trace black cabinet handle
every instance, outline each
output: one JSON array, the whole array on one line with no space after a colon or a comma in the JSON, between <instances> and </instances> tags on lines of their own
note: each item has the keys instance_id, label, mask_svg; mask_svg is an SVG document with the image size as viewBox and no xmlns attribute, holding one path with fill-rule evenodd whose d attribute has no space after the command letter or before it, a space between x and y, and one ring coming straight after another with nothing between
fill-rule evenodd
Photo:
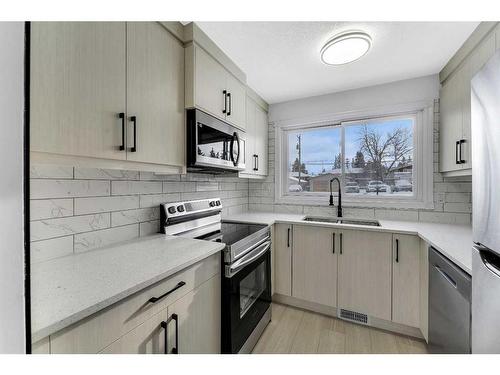
<instances>
[{"instance_id":1,"label":"black cabinet handle","mask_svg":"<svg viewBox=\"0 0 500 375\"><path fill-rule=\"evenodd\" d=\"M287 246L289 249L290 245L290 228L288 228L287 231Z\"/></svg>"},{"instance_id":2,"label":"black cabinet handle","mask_svg":"<svg viewBox=\"0 0 500 375\"><path fill-rule=\"evenodd\" d=\"M174 354L179 354L179 332L178 315L174 313L173 315L172 313L171 319L175 321L175 347L173 347L171 352Z\"/></svg>"},{"instance_id":3,"label":"black cabinet handle","mask_svg":"<svg viewBox=\"0 0 500 375\"><path fill-rule=\"evenodd\" d=\"M164 340L164 354L168 354L168 322L166 321L162 321L160 325L164 329L165 333Z\"/></svg>"},{"instance_id":4,"label":"black cabinet handle","mask_svg":"<svg viewBox=\"0 0 500 375\"><path fill-rule=\"evenodd\" d=\"M137 150L137 130L136 132L137 126L137 117L135 116L131 116L129 120L133 122L133 147L131 147L130 151L132 152L136 152Z\"/></svg>"},{"instance_id":5,"label":"black cabinet handle","mask_svg":"<svg viewBox=\"0 0 500 375\"><path fill-rule=\"evenodd\" d=\"M462 164L466 162L462 157L462 146L466 141L465 139L461 139L459 142L459 160L460 164Z\"/></svg>"},{"instance_id":6,"label":"black cabinet handle","mask_svg":"<svg viewBox=\"0 0 500 375\"><path fill-rule=\"evenodd\" d=\"M459 142L461 141L456 141L456 150L455 148L456 154L456 164L460 164L459 157L458 159L458 154Z\"/></svg>"},{"instance_id":7,"label":"black cabinet handle","mask_svg":"<svg viewBox=\"0 0 500 375\"><path fill-rule=\"evenodd\" d=\"M186 284L184 281L180 281L176 286L162 295L158 297L151 297L148 301L152 303L155 303L160 300L172 293Z\"/></svg>"},{"instance_id":8,"label":"black cabinet handle","mask_svg":"<svg viewBox=\"0 0 500 375\"><path fill-rule=\"evenodd\" d=\"M257 171L257 158L256 160L257 155L255 154L253 154L253 171Z\"/></svg>"},{"instance_id":9,"label":"black cabinet handle","mask_svg":"<svg viewBox=\"0 0 500 375\"><path fill-rule=\"evenodd\" d=\"M231 115L232 109L232 104L231 93L229 92L228 91L227 95L229 102L229 108L227 114L229 116Z\"/></svg>"},{"instance_id":10,"label":"black cabinet handle","mask_svg":"<svg viewBox=\"0 0 500 375\"><path fill-rule=\"evenodd\" d=\"M339 242L340 248L340 253L342 256L343 252L343 235L344 234L340 233L340 241L339 239L340 244Z\"/></svg>"},{"instance_id":11,"label":"black cabinet handle","mask_svg":"<svg viewBox=\"0 0 500 375\"><path fill-rule=\"evenodd\" d=\"M256 169L258 172L259 168L259 155L256 155Z\"/></svg>"},{"instance_id":12,"label":"black cabinet handle","mask_svg":"<svg viewBox=\"0 0 500 375\"><path fill-rule=\"evenodd\" d=\"M125 114L126 113L122 112L120 113L119 114L119 118L121 119L122 137L122 142L120 146L119 145L119 150L121 151L125 150Z\"/></svg>"},{"instance_id":13,"label":"black cabinet handle","mask_svg":"<svg viewBox=\"0 0 500 375\"><path fill-rule=\"evenodd\" d=\"M399 240L397 239L395 240L396 244L396 258L395 260L398 264L399 260Z\"/></svg>"},{"instance_id":14,"label":"black cabinet handle","mask_svg":"<svg viewBox=\"0 0 500 375\"><path fill-rule=\"evenodd\" d=\"M224 109L222 111L223 114L226 114L227 112L227 91L225 90L223 90L224 102Z\"/></svg>"},{"instance_id":15,"label":"black cabinet handle","mask_svg":"<svg viewBox=\"0 0 500 375\"><path fill-rule=\"evenodd\" d=\"M335 232L333 232L332 237L332 253L335 254Z\"/></svg>"}]
</instances>

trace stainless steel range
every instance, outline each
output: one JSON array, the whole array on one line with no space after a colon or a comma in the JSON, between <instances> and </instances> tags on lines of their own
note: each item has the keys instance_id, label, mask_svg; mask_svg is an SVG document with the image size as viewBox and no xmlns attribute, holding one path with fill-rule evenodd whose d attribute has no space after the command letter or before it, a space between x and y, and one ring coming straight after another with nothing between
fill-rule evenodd
<instances>
[{"instance_id":1,"label":"stainless steel range","mask_svg":"<svg viewBox=\"0 0 500 375\"><path fill-rule=\"evenodd\" d=\"M222 205L219 198L192 201L160 204L162 233L204 240L223 242L226 246L222 254L223 274L221 285L222 289L222 297L221 348L223 353L250 353L271 318L271 243L270 230L267 225L226 222L221 220Z\"/></svg>"}]
</instances>

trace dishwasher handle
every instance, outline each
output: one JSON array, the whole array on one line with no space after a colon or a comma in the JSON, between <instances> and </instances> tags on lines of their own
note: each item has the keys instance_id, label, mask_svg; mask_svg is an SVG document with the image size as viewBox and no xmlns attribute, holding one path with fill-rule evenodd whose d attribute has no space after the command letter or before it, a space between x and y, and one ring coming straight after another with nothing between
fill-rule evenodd
<instances>
[{"instance_id":1,"label":"dishwasher handle","mask_svg":"<svg viewBox=\"0 0 500 375\"><path fill-rule=\"evenodd\" d=\"M437 265L433 265L433 266L442 277L446 280L456 289L457 289L457 282L450 276Z\"/></svg>"}]
</instances>

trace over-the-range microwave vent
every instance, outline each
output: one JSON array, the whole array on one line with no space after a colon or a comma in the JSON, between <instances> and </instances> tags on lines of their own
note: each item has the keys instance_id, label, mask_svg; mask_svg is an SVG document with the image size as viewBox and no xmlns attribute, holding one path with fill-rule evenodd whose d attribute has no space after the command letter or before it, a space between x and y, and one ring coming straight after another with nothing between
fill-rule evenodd
<instances>
[{"instance_id":1,"label":"over-the-range microwave vent","mask_svg":"<svg viewBox=\"0 0 500 375\"><path fill-rule=\"evenodd\" d=\"M344 309L340 309L337 317L347 320L363 324L368 324L368 315L361 313Z\"/></svg>"}]
</instances>

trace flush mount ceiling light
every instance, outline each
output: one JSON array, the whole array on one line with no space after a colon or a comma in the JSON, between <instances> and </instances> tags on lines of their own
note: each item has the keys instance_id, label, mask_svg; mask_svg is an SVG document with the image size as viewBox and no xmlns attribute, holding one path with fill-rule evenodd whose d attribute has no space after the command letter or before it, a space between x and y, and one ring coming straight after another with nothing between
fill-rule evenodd
<instances>
[{"instance_id":1,"label":"flush mount ceiling light","mask_svg":"<svg viewBox=\"0 0 500 375\"><path fill-rule=\"evenodd\" d=\"M349 63L357 60L367 53L371 46L371 37L366 33L358 31L348 31L335 36L327 42L321 50L321 60L328 65L340 65Z\"/></svg>"}]
</instances>

